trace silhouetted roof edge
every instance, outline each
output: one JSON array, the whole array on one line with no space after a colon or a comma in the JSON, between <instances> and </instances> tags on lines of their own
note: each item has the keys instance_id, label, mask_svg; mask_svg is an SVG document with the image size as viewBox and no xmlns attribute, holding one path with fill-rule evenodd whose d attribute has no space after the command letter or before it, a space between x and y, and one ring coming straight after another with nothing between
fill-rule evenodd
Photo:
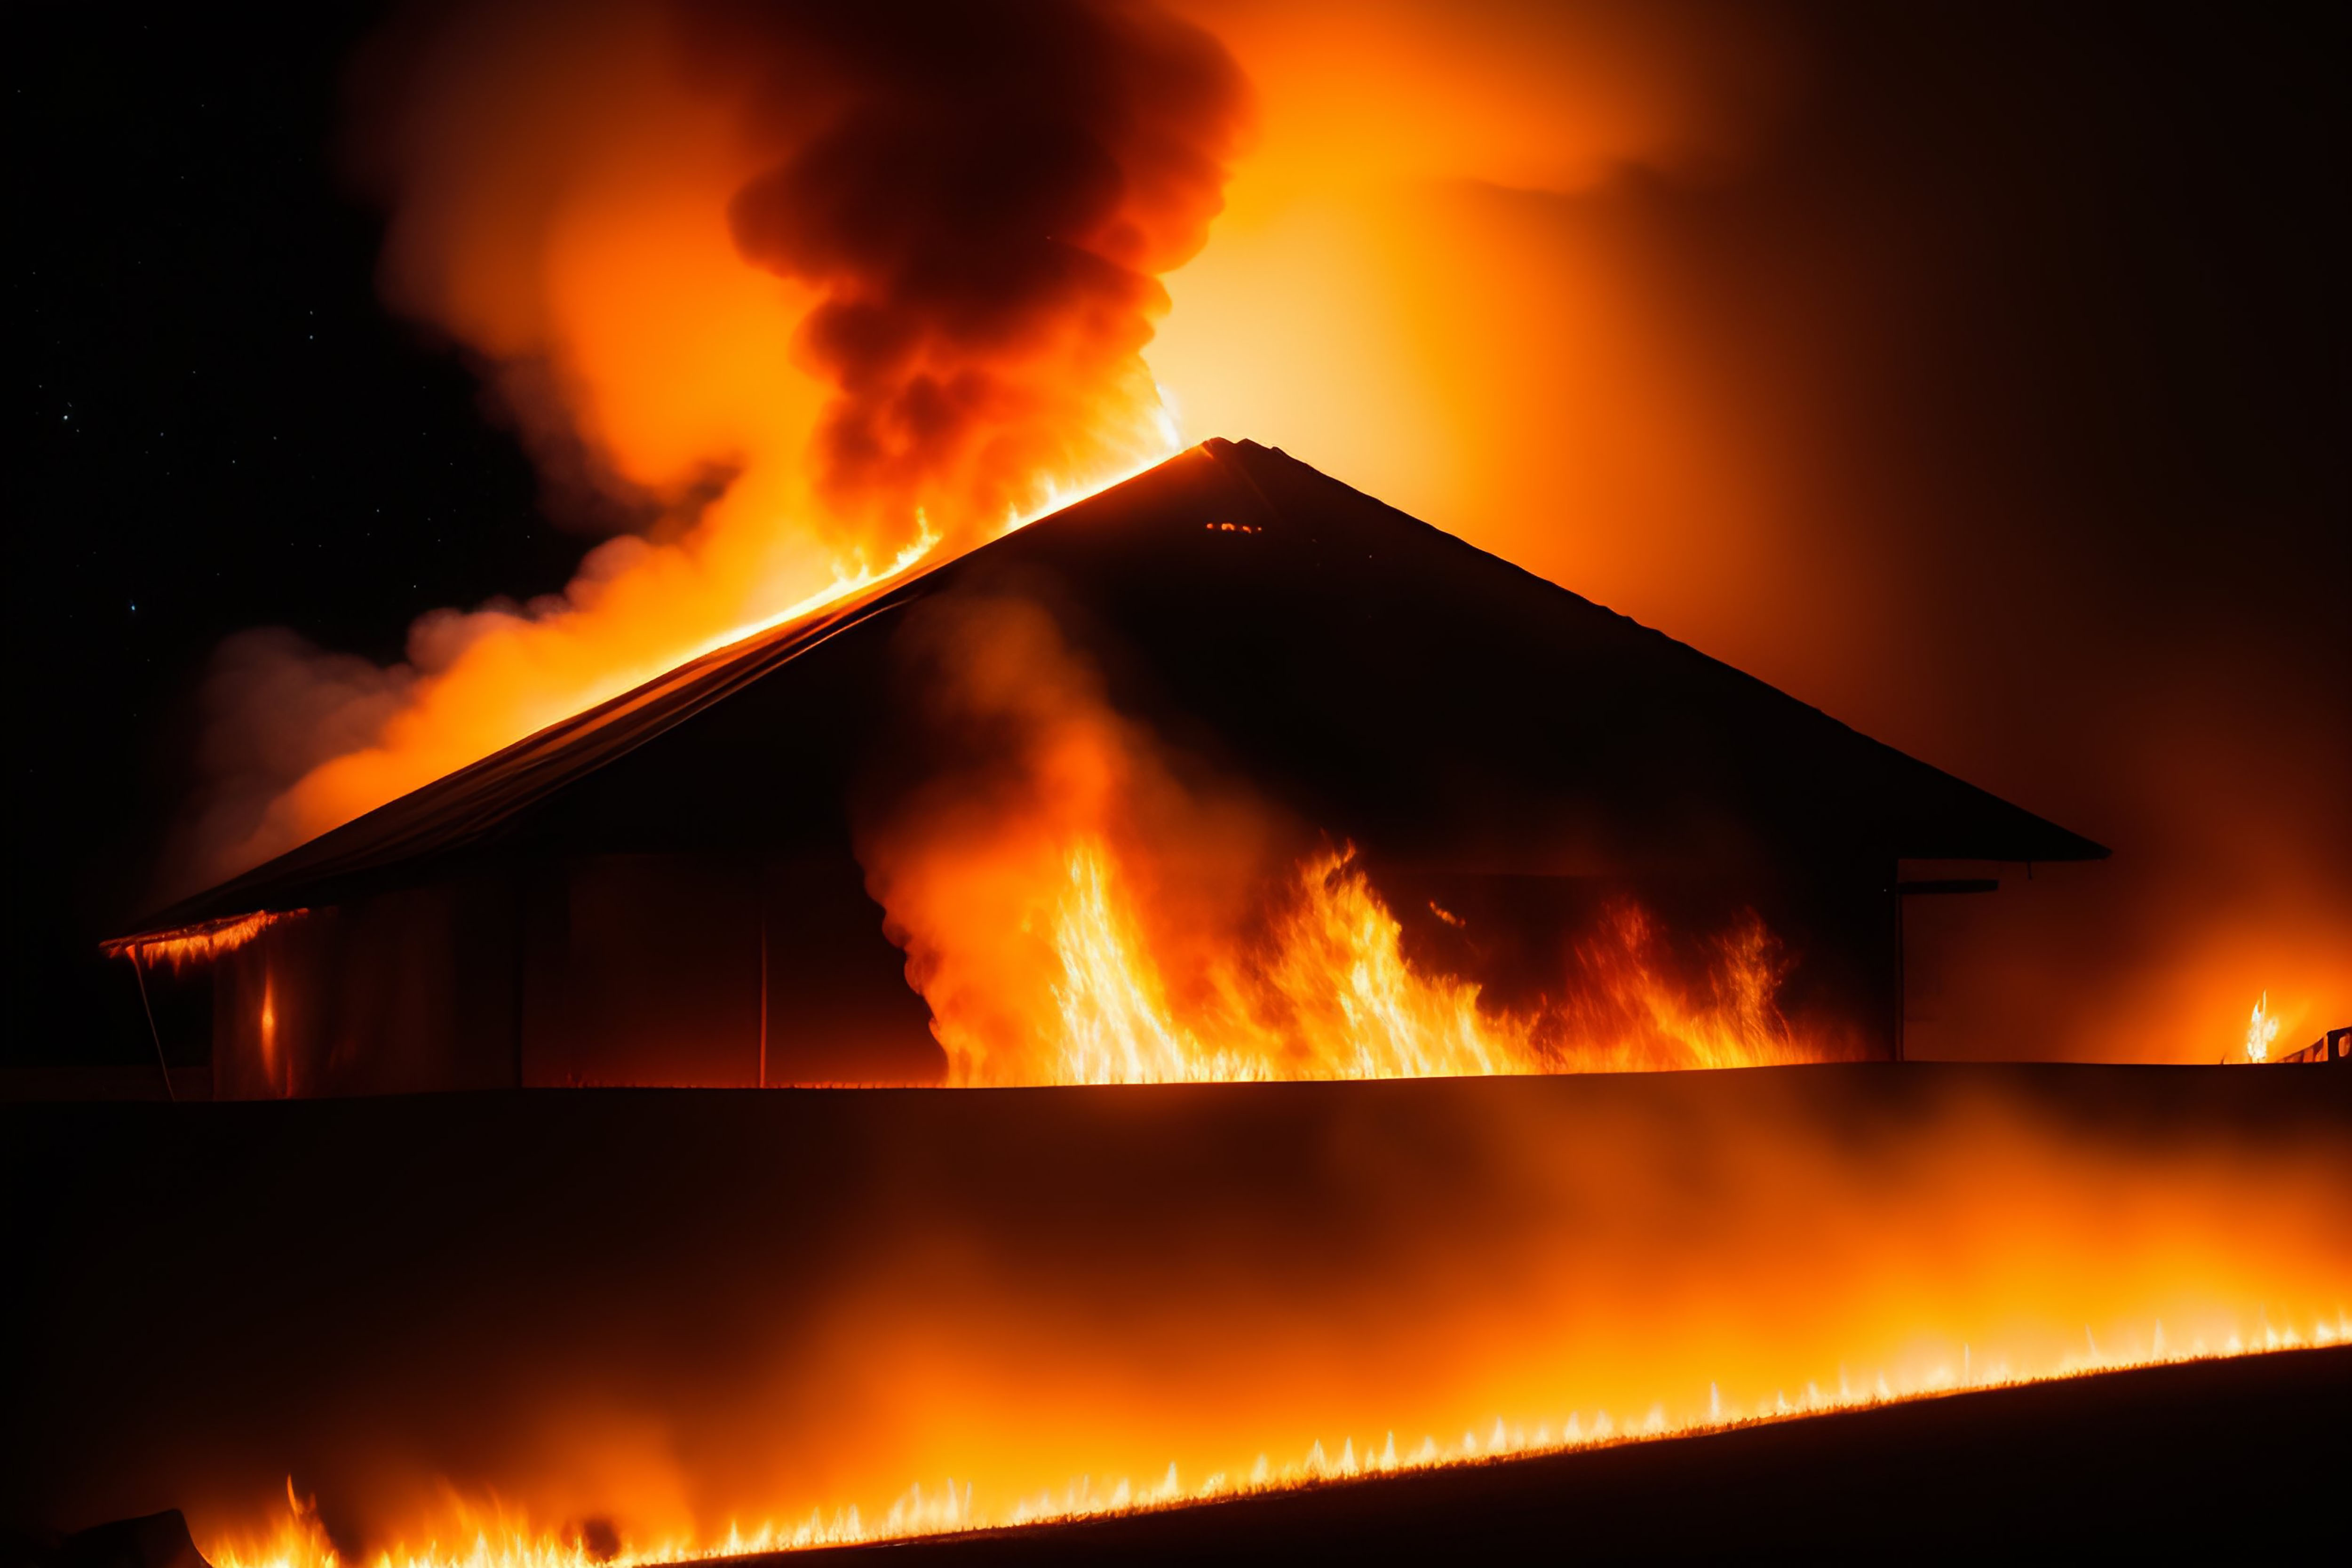
<instances>
[{"instance_id":1,"label":"silhouetted roof edge","mask_svg":"<svg viewBox=\"0 0 2352 1568\"><path fill-rule=\"evenodd\" d=\"M1699 660L1726 675L1806 714L1900 763L1929 773L1954 787L2025 820L2050 837L2053 851L2028 857L1922 856L1909 858L2051 863L2101 860L2110 858L2113 850L1947 771L1855 729L1832 714L1695 647L1566 587L1354 487L1277 448L1253 441L1212 437L1200 445L1242 477L1271 509L1274 504L1246 466L1252 453L1276 458L1321 483L1346 491L1461 550L1495 563L1543 590L1560 595L1607 616L1681 656Z\"/></svg>"},{"instance_id":2,"label":"silhouetted roof edge","mask_svg":"<svg viewBox=\"0 0 2352 1568\"><path fill-rule=\"evenodd\" d=\"M692 659L338 826L245 872L152 911L109 944L155 939L202 922L258 910L280 911L317 901L320 884L346 882L413 861L453 856L483 842L520 812L630 753L835 637L920 596L939 574L988 549L982 546L872 587L794 622L759 631ZM2106 859L2111 850L1863 732L1759 679L1338 480L1275 447L1213 437L1097 496L1141 481L1188 457L1204 456L1247 486L1272 511L1280 510L1250 466L1269 459L1343 491L1529 583L1621 622L1675 658L1695 659L1900 764L1933 774L1947 785L2016 819L2017 826L2049 847L2043 853L2016 856L1948 855L1923 858L2057 861ZM443 816L384 837L383 824L426 795L446 797ZM596 733L643 710L650 716L600 747ZM1052 518L1097 500L1088 496Z\"/></svg>"}]
</instances>

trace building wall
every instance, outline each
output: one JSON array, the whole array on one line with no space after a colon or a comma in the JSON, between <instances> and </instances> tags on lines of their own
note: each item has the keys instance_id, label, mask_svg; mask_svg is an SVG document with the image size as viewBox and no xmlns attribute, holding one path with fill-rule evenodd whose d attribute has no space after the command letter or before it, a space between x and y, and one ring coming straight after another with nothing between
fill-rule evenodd
<instances>
[{"instance_id":1,"label":"building wall","mask_svg":"<svg viewBox=\"0 0 2352 1568\"><path fill-rule=\"evenodd\" d=\"M215 1095L228 1100L524 1087L919 1084L940 1081L946 1062L854 858L842 845L763 858L719 854L628 854L513 864L478 875L381 895L277 924L220 963L215 979ZM1373 864L1373 878L1403 923L1412 962L1475 981L1493 1005L1525 1012L1578 984L1578 952L1629 900L1653 919L1662 939L1642 955L1667 983L1703 1001L1724 932L1760 918L1786 964L1778 1005L1796 1036L1832 1058L1894 1056L1900 991L1890 871L1855 864L1783 877L1543 878L1396 872Z\"/></svg>"},{"instance_id":2,"label":"building wall","mask_svg":"<svg viewBox=\"0 0 2352 1568\"><path fill-rule=\"evenodd\" d=\"M220 1099L288 1098L509 1087L518 1081L514 914L503 879L483 878L400 890L342 908L322 910L275 924L215 965L213 1055L215 1096Z\"/></svg>"},{"instance_id":3,"label":"building wall","mask_svg":"<svg viewBox=\"0 0 2352 1568\"><path fill-rule=\"evenodd\" d=\"M213 1052L216 1098L265 1099L516 1087L742 1087L802 1083L919 1083L938 1081L945 1063L856 868L845 853L764 861L709 855L614 855L535 865L384 894L276 924L215 965Z\"/></svg>"}]
</instances>

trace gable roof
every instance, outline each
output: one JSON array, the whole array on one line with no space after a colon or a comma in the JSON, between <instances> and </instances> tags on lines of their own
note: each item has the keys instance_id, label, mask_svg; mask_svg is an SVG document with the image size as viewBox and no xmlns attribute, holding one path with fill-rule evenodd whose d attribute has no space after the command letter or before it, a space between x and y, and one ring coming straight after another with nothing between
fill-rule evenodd
<instances>
[{"instance_id":1,"label":"gable roof","mask_svg":"<svg viewBox=\"0 0 2352 1568\"><path fill-rule=\"evenodd\" d=\"M1010 590L1044 595L1104 665L1115 704L1213 752L1321 826L1403 860L1488 870L1570 871L1806 855L1885 865L1896 858L2065 860L2104 858L2105 848L1864 735L1757 679L1355 491L1274 448L1215 439L969 554L704 656L457 771L140 922L140 936L248 912L321 905L527 845L562 854L770 837L794 813L839 795L860 726L879 700L880 654L906 607L943 592Z\"/></svg>"}]
</instances>

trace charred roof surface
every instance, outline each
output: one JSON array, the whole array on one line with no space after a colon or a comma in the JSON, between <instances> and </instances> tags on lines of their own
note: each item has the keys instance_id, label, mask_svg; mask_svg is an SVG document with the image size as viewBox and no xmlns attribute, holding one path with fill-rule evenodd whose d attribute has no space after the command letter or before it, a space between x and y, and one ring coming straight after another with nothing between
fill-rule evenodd
<instances>
[{"instance_id":1,"label":"charred roof surface","mask_svg":"<svg viewBox=\"0 0 2352 1568\"><path fill-rule=\"evenodd\" d=\"M965 556L698 658L388 804L140 923L144 933L249 911L322 905L519 855L778 848L836 825L886 695L887 648L908 607L942 593L1016 593L1042 601L1101 670L1116 706L1253 783L1323 828L1400 862L1499 872L1562 873L1785 862L1799 857L1889 866L1895 858L2063 860L2104 858L2105 847L1860 733L1772 687L1354 490L1275 448L1215 439Z\"/></svg>"}]
</instances>

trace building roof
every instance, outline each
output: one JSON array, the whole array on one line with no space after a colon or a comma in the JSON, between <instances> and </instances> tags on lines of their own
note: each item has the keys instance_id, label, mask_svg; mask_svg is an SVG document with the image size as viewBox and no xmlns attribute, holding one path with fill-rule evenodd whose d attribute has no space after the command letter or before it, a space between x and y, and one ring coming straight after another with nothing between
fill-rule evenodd
<instances>
[{"instance_id":1,"label":"building roof","mask_svg":"<svg viewBox=\"0 0 2352 1568\"><path fill-rule=\"evenodd\" d=\"M973 552L698 658L140 921L142 936L257 910L315 907L524 852L560 855L787 845L814 814L836 817L885 698L886 650L908 607L942 593L1017 591L1050 605L1070 638L1100 664L1114 704L1265 789L1318 826L1398 861L1459 869L1564 874L1823 858L1889 867L1896 858L2039 861L2103 858L2105 847L1860 733L1772 687L1349 489L1275 448L1214 439Z\"/></svg>"}]
</instances>

